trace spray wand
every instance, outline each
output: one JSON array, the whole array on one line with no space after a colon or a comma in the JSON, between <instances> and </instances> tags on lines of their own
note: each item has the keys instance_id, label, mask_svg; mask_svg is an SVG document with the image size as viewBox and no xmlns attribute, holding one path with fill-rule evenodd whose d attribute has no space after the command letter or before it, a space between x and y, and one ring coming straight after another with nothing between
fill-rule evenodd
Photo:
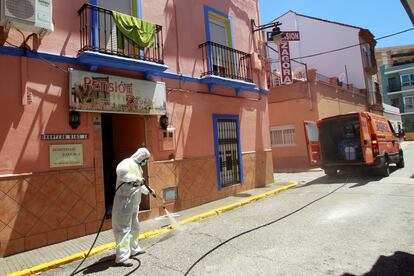
<instances>
[{"instance_id":1,"label":"spray wand","mask_svg":"<svg viewBox=\"0 0 414 276\"><path fill-rule=\"evenodd\" d=\"M153 189L149 187L146 183L145 179L144 179L141 185L145 186L148 190L149 192L153 197L159 201L161 200L162 205L161 203L163 209L166 209L165 205L164 207L163 204L162 200L159 196L158 198L157 196Z\"/></svg>"}]
</instances>

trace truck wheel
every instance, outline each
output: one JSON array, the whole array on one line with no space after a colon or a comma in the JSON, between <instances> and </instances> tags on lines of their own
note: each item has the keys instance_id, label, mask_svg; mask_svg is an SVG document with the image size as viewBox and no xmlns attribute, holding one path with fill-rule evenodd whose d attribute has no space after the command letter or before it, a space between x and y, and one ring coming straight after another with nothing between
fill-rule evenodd
<instances>
[{"instance_id":1,"label":"truck wheel","mask_svg":"<svg viewBox=\"0 0 414 276\"><path fill-rule=\"evenodd\" d=\"M390 170L388 160L385 160L384 163L379 170L381 176L386 177L388 177L390 174Z\"/></svg>"},{"instance_id":2,"label":"truck wheel","mask_svg":"<svg viewBox=\"0 0 414 276\"><path fill-rule=\"evenodd\" d=\"M399 159L399 160L396 164L397 167L400 168L404 168L405 164L404 162L404 158L402 154L400 152Z\"/></svg>"},{"instance_id":3,"label":"truck wheel","mask_svg":"<svg viewBox=\"0 0 414 276\"><path fill-rule=\"evenodd\" d=\"M324 171L326 175L332 177L337 176L338 172L337 169L325 169Z\"/></svg>"}]
</instances>

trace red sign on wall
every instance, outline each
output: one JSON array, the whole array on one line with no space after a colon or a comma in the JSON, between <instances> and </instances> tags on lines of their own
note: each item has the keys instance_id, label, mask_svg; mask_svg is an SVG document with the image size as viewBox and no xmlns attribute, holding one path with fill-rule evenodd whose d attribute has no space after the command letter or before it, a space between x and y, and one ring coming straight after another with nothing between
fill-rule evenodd
<instances>
[{"instance_id":1,"label":"red sign on wall","mask_svg":"<svg viewBox=\"0 0 414 276\"><path fill-rule=\"evenodd\" d=\"M292 83L292 76L290 58L289 42L287 41L282 41L279 48L281 65L281 69L282 83L284 84L288 84Z\"/></svg>"},{"instance_id":2,"label":"red sign on wall","mask_svg":"<svg viewBox=\"0 0 414 276\"><path fill-rule=\"evenodd\" d=\"M283 38L281 38L285 41L300 41L300 35L298 31L287 31L283 32Z\"/></svg>"}]
</instances>

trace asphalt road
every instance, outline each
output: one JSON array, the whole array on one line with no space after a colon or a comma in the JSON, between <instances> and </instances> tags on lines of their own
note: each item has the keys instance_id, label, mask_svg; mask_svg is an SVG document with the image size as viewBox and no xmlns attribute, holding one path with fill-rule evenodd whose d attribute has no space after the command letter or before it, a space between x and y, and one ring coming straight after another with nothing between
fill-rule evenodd
<instances>
[{"instance_id":1,"label":"asphalt road","mask_svg":"<svg viewBox=\"0 0 414 276\"><path fill-rule=\"evenodd\" d=\"M166 235L142 241L142 246L148 251L134 259L132 267L120 267L113 264L114 251L109 251L89 258L78 275L90 274L95 275L301 275L384 275L414 275L414 142L405 146L406 168L394 170L389 178L374 177L358 172L329 179L321 172L277 174L277 177L300 181L300 186L277 195L214 217L195 223L184 225ZM43 274L45 275L69 275L78 263L73 263Z\"/></svg>"}]
</instances>

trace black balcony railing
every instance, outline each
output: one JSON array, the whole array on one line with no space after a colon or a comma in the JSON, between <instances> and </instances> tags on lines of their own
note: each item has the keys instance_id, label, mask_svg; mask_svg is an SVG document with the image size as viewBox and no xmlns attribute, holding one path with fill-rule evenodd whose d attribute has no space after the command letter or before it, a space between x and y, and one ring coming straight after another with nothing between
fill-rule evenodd
<instances>
[{"instance_id":1,"label":"black balcony railing","mask_svg":"<svg viewBox=\"0 0 414 276\"><path fill-rule=\"evenodd\" d=\"M393 85L389 85L389 86L388 92L392 92L401 91L401 86L397 84Z\"/></svg>"},{"instance_id":2,"label":"black balcony railing","mask_svg":"<svg viewBox=\"0 0 414 276\"><path fill-rule=\"evenodd\" d=\"M109 10L88 4L84 4L78 12L80 19L80 32L81 48L78 52L93 51L113 55L163 64L163 47L162 26L156 25L156 32L154 38L154 47L141 49L131 40L125 37L118 31L114 20L112 16L112 12Z\"/></svg>"},{"instance_id":3,"label":"black balcony railing","mask_svg":"<svg viewBox=\"0 0 414 276\"><path fill-rule=\"evenodd\" d=\"M252 82L251 61L250 54L239 51L232 48L209 41L199 45L202 50L203 61L204 71L201 76L213 75L250 82Z\"/></svg>"}]
</instances>

